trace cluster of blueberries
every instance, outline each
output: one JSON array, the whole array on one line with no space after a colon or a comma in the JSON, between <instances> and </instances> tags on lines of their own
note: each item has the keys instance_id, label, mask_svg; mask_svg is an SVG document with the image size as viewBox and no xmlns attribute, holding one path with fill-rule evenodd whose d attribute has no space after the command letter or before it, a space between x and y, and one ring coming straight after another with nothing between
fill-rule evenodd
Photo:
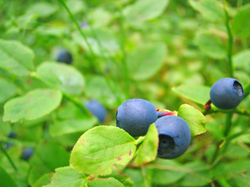
<instances>
[{"instance_id":1,"label":"cluster of blueberries","mask_svg":"<svg viewBox=\"0 0 250 187\"><path fill-rule=\"evenodd\" d=\"M158 151L157 155L159 158L170 159L176 158L180 156L185 153L188 148L190 144L191 138L191 132L188 123L183 119L168 112L166 113L157 112L157 111L153 104L146 100L140 99L129 99L121 104L117 109L116 122L116 126L122 128L132 136L136 137L145 135L150 125L154 122L158 132L159 136L159 140ZM231 109L237 106L241 101L244 97L244 92L242 87L239 81L235 79L231 78L224 78L219 80L211 87L210 94L210 100L205 106L205 109L209 110L211 108L210 104L212 103L218 108L226 110L227 109ZM209 104L209 107L206 106Z\"/></svg>"},{"instance_id":2,"label":"cluster of blueberries","mask_svg":"<svg viewBox=\"0 0 250 187\"><path fill-rule=\"evenodd\" d=\"M176 158L184 154L190 145L191 137L191 132L188 123L182 118L167 112L163 113L157 111L153 104L146 100L142 99L129 99L121 104L117 109L116 120L116 126L122 128L132 136L134 137L143 136L147 133L149 127L153 122L158 130L159 138L158 152L157 156L161 158L170 159ZM219 80L211 87L210 94L210 99L204 106L205 110L211 110L211 102L218 108L224 110L235 108L241 101L244 97L244 92L242 86L238 80L231 78L224 78ZM106 110L101 103L91 98L85 105L93 115L97 117L100 123L103 124L106 116ZM71 53L67 50L63 49L58 52L57 61L68 64L71 64L73 59Z\"/></svg>"}]
</instances>

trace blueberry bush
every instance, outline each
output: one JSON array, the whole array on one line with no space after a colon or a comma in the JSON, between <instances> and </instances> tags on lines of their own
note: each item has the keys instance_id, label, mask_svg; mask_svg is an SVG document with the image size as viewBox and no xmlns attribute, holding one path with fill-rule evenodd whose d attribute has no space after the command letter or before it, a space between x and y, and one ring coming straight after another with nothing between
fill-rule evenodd
<instances>
[{"instance_id":1,"label":"blueberry bush","mask_svg":"<svg viewBox=\"0 0 250 187\"><path fill-rule=\"evenodd\" d=\"M179 187L183 186L220 187L245 187L250 185L250 101L249 95L250 89L250 0L182 0L176 1L172 0L114 0L90 1L73 0L12 1L2 0L0 4L0 137L0 186L7 187L60 187L64 186L71 187L155 187L168 186Z\"/></svg>"}]
</instances>

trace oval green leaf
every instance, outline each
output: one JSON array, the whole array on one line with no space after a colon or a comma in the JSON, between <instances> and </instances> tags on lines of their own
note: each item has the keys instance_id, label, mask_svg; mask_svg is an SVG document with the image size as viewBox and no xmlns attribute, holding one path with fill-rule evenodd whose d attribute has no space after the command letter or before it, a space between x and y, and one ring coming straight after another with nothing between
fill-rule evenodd
<instances>
[{"instance_id":1,"label":"oval green leaf","mask_svg":"<svg viewBox=\"0 0 250 187\"><path fill-rule=\"evenodd\" d=\"M19 76L28 76L30 71L34 70L33 60L34 58L34 54L32 50L18 41L11 41L0 39L0 57L1 55L0 62L0 68L1 68L7 71L12 74Z\"/></svg>"},{"instance_id":2,"label":"oval green leaf","mask_svg":"<svg viewBox=\"0 0 250 187\"><path fill-rule=\"evenodd\" d=\"M250 14L250 4L246 4L246 5L241 7L241 8L234 17L233 19L232 26L232 30L234 33L236 35L243 38L250 36L250 31L249 33L250 27L250 18L249 20Z\"/></svg>"},{"instance_id":3,"label":"oval green leaf","mask_svg":"<svg viewBox=\"0 0 250 187\"><path fill-rule=\"evenodd\" d=\"M144 80L150 78L154 75L160 70L164 63L165 56L167 52L166 46L162 43L157 43L159 44L154 44L141 47L129 54L127 60L127 65L132 77L136 80Z\"/></svg>"},{"instance_id":4,"label":"oval green leaf","mask_svg":"<svg viewBox=\"0 0 250 187\"><path fill-rule=\"evenodd\" d=\"M62 94L59 90L47 89L37 89L29 92L26 95L12 99L5 103L4 108L4 113L3 120L6 121L16 122L20 120L21 119L31 120L44 116L48 114L59 106L62 98Z\"/></svg>"},{"instance_id":5,"label":"oval green leaf","mask_svg":"<svg viewBox=\"0 0 250 187\"><path fill-rule=\"evenodd\" d=\"M0 103L2 103L15 95L16 91L15 85L12 83L4 79L0 78L0 88L1 92L0 97Z\"/></svg>"},{"instance_id":6,"label":"oval green leaf","mask_svg":"<svg viewBox=\"0 0 250 187\"><path fill-rule=\"evenodd\" d=\"M84 78L82 74L77 70L73 67L65 64L53 62L43 62L37 69L38 74L45 80L49 82L51 84L65 93L71 95L80 95L82 92L84 88Z\"/></svg>"},{"instance_id":7,"label":"oval green leaf","mask_svg":"<svg viewBox=\"0 0 250 187\"><path fill-rule=\"evenodd\" d=\"M159 16L163 13L169 2L169 0L162 0L157 2L157 3L153 0L137 0L130 8L128 12L126 13L125 18L127 22L133 25L135 25L144 21L148 20L153 19Z\"/></svg>"},{"instance_id":8,"label":"oval green leaf","mask_svg":"<svg viewBox=\"0 0 250 187\"><path fill-rule=\"evenodd\" d=\"M226 47L225 47L220 39L212 36L210 33L198 33L196 36L196 41L198 46L204 54L214 59L225 59L227 56Z\"/></svg>"},{"instance_id":9,"label":"oval green leaf","mask_svg":"<svg viewBox=\"0 0 250 187\"><path fill-rule=\"evenodd\" d=\"M71 153L70 164L76 170L87 174L100 175L108 175L112 173L112 167L116 164L123 166L126 166L134 156L136 148L135 143L135 139L122 129L112 126L99 126L91 129L84 133L79 139L75 145Z\"/></svg>"},{"instance_id":10,"label":"oval green leaf","mask_svg":"<svg viewBox=\"0 0 250 187\"><path fill-rule=\"evenodd\" d=\"M188 99L192 101L200 104L204 106L206 102L210 99L210 87L205 86L201 85L194 86L188 85L183 85L176 87L172 88L173 91L179 95Z\"/></svg>"},{"instance_id":11,"label":"oval green leaf","mask_svg":"<svg viewBox=\"0 0 250 187\"><path fill-rule=\"evenodd\" d=\"M196 109L192 106L187 104L182 104L184 105L181 105L178 111L178 116L182 118L187 122L189 126L191 131L191 135L194 136L202 134L206 132L205 126L207 122L206 118L205 117L200 111Z\"/></svg>"},{"instance_id":12,"label":"oval green leaf","mask_svg":"<svg viewBox=\"0 0 250 187\"><path fill-rule=\"evenodd\" d=\"M196 10L200 12L203 16L205 18L210 21L221 21L221 22L225 20L225 14L223 10L220 6L217 1L213 0L198 0L200 1L194 0L189 0L190 5Z\"/></svg>"}]
</instances>

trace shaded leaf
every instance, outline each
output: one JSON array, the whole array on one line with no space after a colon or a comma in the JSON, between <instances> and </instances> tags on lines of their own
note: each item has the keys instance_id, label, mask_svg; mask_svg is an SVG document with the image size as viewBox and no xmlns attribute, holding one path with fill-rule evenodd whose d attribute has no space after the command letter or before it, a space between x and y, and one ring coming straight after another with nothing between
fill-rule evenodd
<instances>
[{"instance_id":1,"label":"shaded leaf","mask_svg":"<svg viewBox=\"0 0 250 187\"><path fill-rule=\"evenodd\" d=\"M214 59L225 59L227 56L226 47L225 47L220 39L212 36L210 33L198 33L196 36L196 41L198 46L204 54Z\"/></svg>"},{"instance_id":2,"label":"shaded leaf","mask_svg":"<svg viewBox=\"0 0 250 187\"><path fill-rule=\"evenodd\" d=\"M193 186L194 184L197 186L205 186L212 182L213 174L213 170L212 170L208 167L207 167L205 163L200 161L193 161L195 162L190 162L186 164L185 164L184 168L189 172L177 183L181 186ZM215 176L217 177L216 174Z\"/></svg>"},{"instance_id":3,"label":"shaded leaf","mask_svg":"<svg viewBox=\"0 0 250 187\"><path fill-rule=\"evenodd\" d=\"M0 97L0 103L2 103L15 95L16 91L15 89L15 85L12 83L4 79L0 78L0 88L1 92Z\"/></svg>"},{"instance_id":4,"label":"shaded leaf","mask_svg":"<svg viewBox=\"0 0 250 187\"><path fill-rule=\"evenodd\" d=\"M206 118L205 117L200 111L196 109L192 106L187 104L182 104L184 105L181 105L178 111L178 116L184 119L188 124L190 128L192 136L200 135L201 134L206 132L205 126L207 122Z\"/></svg>"},{"instance_id":5,"label":"shaded leaf","mask_svg":"<svg viewBox=\"0 0 250 187\"><path fill-rule=\"evenodd\" d=\"M186 172L182 170L182 165L177 162L173 160L167 160L159 159L154 163L155 169L153 169L153 177L152 175L153 184L162 185L168 185L172 183L174 183L180 179L184 176Z\"/></svg>"},{"instance_id":6,"label":"shaded leaf","mask_svg":"<svg viewBox=\"0 0 250 187\"><path fill-rule=\"evenodd\" d=\"M138 150L137 155L134 162L135 162L136 165L140 165L145 164L154 160L156 160L155 159L157 155L158 145L159 143L158 132L154 124L151 124L149 128L147 133L143 142L140 146Z\"/></svg>"},{"instance_id":7,"label":"shaded leaf","mask_svg":"<svg viewBox=\"0 0 250 187\"><path fill-rule=\"evenodd\" d=\"M1 68L7 71L12 74L19 76L28 76L30 71L34 70L33 60L34 56L34 54L32 50L18 41L11 41L0 39L0 57L1 55L0 64L0 68Z\"/></svg>"},{"instance_id":8,"label":"shaded leaf","mask_svg":"<svg viewBox=\"0 0 250 187\"><path fill-rule=\"evenodd\" d=\"M29 7L26 12L28 14L37 14L41 17L47 17L51 15L57 11L57 6L56 8L55 4L52 4L48 2L36 2L31 4L33 5Z\"/></svg>"},{"instance_id":9,"label":"shaded leaf","mask_svg":"<svg viewBox=\"0 0 250 187\"><path fill-rule=\"evenodd\" d=\"M125 100L125 96L124 92L120 89L119 85L118 85L112 81L110 81L111 84L109 85L116 89L111 90L106 80L101 76L94 75L96 76L90 76L86 77L86 87L85 92L86 96L90 97L102 102L103 105L111 107L116 107L119 105L118 100Z\"/></svg>"},{"instance_id":10,"label":"shaded leaf","mask_svg":"<svg viewBox=\"0 0 250 187\"><path fill-rule=\"evenodd\" d=\"M124 130L117 127L109 126L99 126L91 129L84 133L79 139L75 145L71 153L70 164L76 170L87 174L102 175L107 175L112 173L112 168L116 163L122 166L126 166L133 157L136 149L135 142L134 138L132 137L126 132Z\"/></svg>"},{"instance_id":11,"label":"shaded leaf","mask_svg":"<svg viewBox=\"0 0 250 187\"><path fill-rule=\"evenodd\" d=\"M52 142L48 142L44 141L44 142L39 144L35 151L35 152L30 161L31 170L30 171L29 178L29 182L32 186L43 174L54 172L55 169L59 167L68 166L69 164L69 153L61 146L57 144Z\"/></svg>"},{"instance_id":12,"label":"shaded leaf","mask_svg":"<svg viewBox=\"0 0 250 187\"><path fill-rule=\"evenodd\" d=\"M0 182L0 186L5 187L17 187L17 185L10 175L0 166L0 174L1 178Z\"/></svg>"},{"instance_id":13,"label":"shaded leaf","mask_svg":"<svg viewBox=\"0 0 250 187\"><path fill-rule=\"evenodd\" d=\"M45 89L37 89L29 92L26 95L12 99L5 103L4 108L4 113L3 120L6 121L16 122L21 119L31 120L34 119L41 117L48 114L59 106L62 98L62 94L59 90Z\"/></svg>"},{"instance_id":14,"label":"shaded leaf","mask_svg":"<svg viewBox=\"0 0 250 187\"><path fill-rule=\"evenodd\" d=\"M37 71L40 76L51 84L55 86L55 88L58 88L67 94L72 95L79 95L83 92L84 86L84 78L83 76L78 70L71 66L65 64L53 62L43 62L37 69Z\"/></svg>"},{"instance_id":15,"label":"shaded leaf","mask_svg":"<svg viewBox=\"0 0 250 187\"><path fill-rule=\"evenodd\" d=\"M222 7L220 7L220 6L216 0L198 0L200 1L194 0L189 0L190 5L196 10L200 12L204 17L205 18L210 21L221 21L221 22L225 20L225 14Z\"/></svg>"}]
</instances>

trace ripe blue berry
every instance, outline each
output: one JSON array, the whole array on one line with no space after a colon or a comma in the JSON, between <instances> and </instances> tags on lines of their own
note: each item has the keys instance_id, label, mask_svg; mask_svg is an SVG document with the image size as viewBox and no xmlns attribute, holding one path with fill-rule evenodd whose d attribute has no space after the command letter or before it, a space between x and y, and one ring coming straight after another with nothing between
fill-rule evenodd
<instances>
[{"instance_id":1,"label":"ripe blue berry","mask_svg":"<svg viewBox=\"0 0 250 187\"><path fill-rule=\"evenodd\" d=\"M32 148L25 148L23 151L22 157L20 157L24 160L28 161L33 154L34 153L34 149Z\"/></svg>"},{"instance_id":2,"label":"ripe blue berry","mask_svg":"<svg viewBox=\"0 0 250 187\"><path fill-rule=\"evenodd\" d=\"M231 109L235 107L240 103L244 96L244 92L242 86L238 80L231 78L225 78L218 80L211 88L210 93L210 97L211 101L217 108L224 109Z\"/></svg>"},{"instance_id":3,"label":"ripe blue berry","mask_svg":"<svg viewBox=\"0 0 250 187\"><path fill-rule=\"evenodd\" d=\"M116 126L122 128L132 136L142 136L146 134L148 129L150 125L156 121L158 115L155 108L153 104L146 100L140 99L129 99L121 104L118 108L117 111L116 120Z\"/></svg>"},{"instance_id":4,"label":"ripe blue berry","mask_svg":"<svg viewBox=\"0 0 250 187\"><path fill-rule=\"evenodd\" d=\"M99 122L102 124L104 123L106 116L106 110L104 106L100 103L97 101L93 99L90 100L84 104L85 106L90 112L91 113L98 118Z\"/></svg>"},{"instance_id":5,"label":"ripe blue berry","mask_svg":"<svg viewBox=\"0 0 250 187\"><path fill-rule=\"evenodd\" d=\"M71 54L68 50L62 49L61 49L58 54L56 59L59 63L60 62L68 64L71 64L73 59L72 55Z\"/></svg>"},{"instance_id":6,"label":"ripe blue berry","mask_svg":"<svg viewBox=\"0 0 250 187\"><path fill-rule=\"evenodd\" d=\"M165 116L156 120L155 125L158 131L159 135L159 142L158 153L157 155L159 158L170 159L176 158L180 156L185 153L185 152L188 148L190 144L191 138L191 132L189 126L186 121L181 118L177 116Z\"/></svg>"}]
</instances>

